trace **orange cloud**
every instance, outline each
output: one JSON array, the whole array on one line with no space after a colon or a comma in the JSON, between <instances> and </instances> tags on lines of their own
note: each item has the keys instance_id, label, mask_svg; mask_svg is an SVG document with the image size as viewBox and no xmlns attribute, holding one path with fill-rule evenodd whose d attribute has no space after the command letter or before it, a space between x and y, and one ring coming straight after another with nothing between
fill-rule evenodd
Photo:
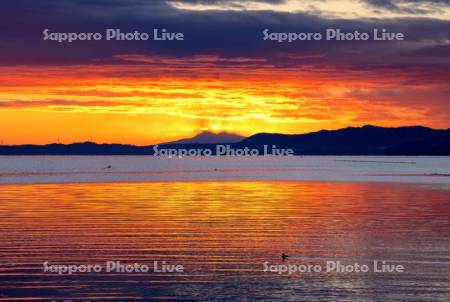
<instances>
[{"instance_id":1,"label":"orange cloud","mask_svg":"<svg viewBox=\"0 0 450 302\"><path fill-rule=\"evenodd\" d=\"M300 133L324 129L334 129L350 125L375 124L389 126L419 124L440 128L447 128L450 111L443 99L448 95L441 83L428 82L407 84L417 76L399 71L384 74L382 70L356 71L344 68L278 68L258 59L237 58L229 59L212 56L184 58L153 57L134 55L123 55L115 58L124 64L108 65L48 66L0 66L0 128L9 130L2 134L1 141L9 144L53 142L58 139L63 142L90 140L101 142L117 142L144 145L192 135L201 130L226 131L247 135L262 131L269 132ZM426 96L435 96L431 102Z\"/></svg>"}]
</instances>

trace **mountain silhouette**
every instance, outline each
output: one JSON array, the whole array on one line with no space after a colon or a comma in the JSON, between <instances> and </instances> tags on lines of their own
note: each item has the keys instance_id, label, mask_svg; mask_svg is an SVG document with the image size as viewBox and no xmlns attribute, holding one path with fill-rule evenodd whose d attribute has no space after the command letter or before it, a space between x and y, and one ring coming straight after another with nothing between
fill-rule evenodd
<instances>
[{"instance_id":1,"label":"mountain silhouette","mask_svg":"<svg viewBox=\"0 0 450 302\"><path fill-rule=\"evenodd\" d=\"M175 149L206 148L213 149L218 144L228 144L232 148L253 148L262 151L265 145L293 149L295 155L450 155L450 129L444 130L438 130L420 126L390 128L367 125L362 127L350 127L337 130L323 130L311 133L294 135L271 133L259 133L243 139L239 136L231 134L203 132L193 138L162 144L158 147ZM139 146L116 144L98 144L90 142L66 144L32 145L0 146L0 155L154 155L153 146Z\"/></svg>"},{"instance_id":2,"label":"mountain silhouette","mask_svg":"<svg viewBox=\"0 0 450 302\"><path fill-rule=\"evenodd\" d=\"M247 146L258 146L266 144L272 144L282 148L292 148L296 154L323 155L427 155L450 154L450 130L437 130L420 126L389 128L367 125L362 127L350 127L342 129L330 131L326 130L305 134L291 135L262 133L254 135L242 141L241 144Z\"/></svg>"},{"instance_id":3,"label":"mountain silhouette","mask_svg":"<svg viewBox=\"0 0 450 302\"><path fill-rule=\"evenodd\" d=\"M223 132L216 134L208 131L204 131L191 138L178 140L179 141L170 142L161 144L161 145L172 144L219 144L236 143L242 141L245 137L234 134Z\"/></svg>"}]
</instances>

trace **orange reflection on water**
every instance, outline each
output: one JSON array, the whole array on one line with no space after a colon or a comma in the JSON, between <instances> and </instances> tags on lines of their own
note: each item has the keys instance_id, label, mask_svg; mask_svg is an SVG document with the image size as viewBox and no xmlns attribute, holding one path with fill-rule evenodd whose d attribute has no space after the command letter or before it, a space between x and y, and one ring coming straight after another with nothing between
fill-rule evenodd
<instances>
[{"instance_id":1,"label":"orange reflection on water","mask_svg":"<svg viewBox=\"0 0 450 302\"><path fill-rule=\"evenodd\" d=\"M0 194L0 260L10 265L0 267L0 278L12 281L9 285L0 285L0 290L22 295L26 290L14 290L14 283L23 282L39 291L43 283L62 287L61 292L69 291L78 285L78 293L85 298L92 297L92 290L105 297L111 294L112 283L117 297L143 295L132 283L143 282L152 289L146 296L178 286L195 283L219 284L225 280L239 280L243 283L249 280L273 280L280 277L261 273L263 261L280 262L280 253L286 252L292 255L322 257L365 257L377 259L401 257L405 259L442 259L442 250L448 248L450 210L447 191L427 188L417 188L410 185L350 183L289 182L155 182L148 183L64 184L34 185L2 185ZM80 279L56 279L42 273L42 262L47 261L54 263L101 263L109 260L144 263L156 260L183 263L188 273L176 275L150 274L73 276ZM336 276L310 276L326 282L335 280ZM352 288L353 282L339 280L346 286ZM167 285L161 289L161 282Z\"/></svg>"}]
</instances>

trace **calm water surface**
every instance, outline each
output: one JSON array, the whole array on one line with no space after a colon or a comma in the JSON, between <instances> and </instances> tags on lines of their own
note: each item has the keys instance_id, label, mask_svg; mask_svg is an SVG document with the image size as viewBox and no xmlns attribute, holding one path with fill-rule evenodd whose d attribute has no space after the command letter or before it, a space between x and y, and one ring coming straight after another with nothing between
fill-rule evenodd
<instances>
[{"instance_id":1,"label":"calm water surface","mask_svg":"<svg viewBox=\"0 0 450 302\"><path fill-rule=\"evenodd\" d=\"M450 206L449 191L427 185L370 183L292 182L223 182L179 182L0 185L0 301L60 301L67 299L78 301L144 301L161 300L220 301L450 301ZM323 263L327 260L339 260L345 263L359 262L369 264L374 259L387 260L405 266L405 273L312 273L285 275L264 271L263 263L288 264ZM43 271L43 262L48 261L53 264L104 264L107 260L153 265L153 260L184 265L185 273L79 273L63 275ZM283 262L279 255L284 252L297 257Z\"/></svg>"}]
</instances>

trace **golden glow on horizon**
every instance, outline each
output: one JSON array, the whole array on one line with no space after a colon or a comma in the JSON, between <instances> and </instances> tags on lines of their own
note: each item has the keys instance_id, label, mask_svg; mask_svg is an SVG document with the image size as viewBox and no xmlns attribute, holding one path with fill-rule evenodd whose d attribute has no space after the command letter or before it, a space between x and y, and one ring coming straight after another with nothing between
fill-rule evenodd
<instances>
[{"instance_id":1,"label":"golden glow on horizon","mask_svg":"<svg viewBox=\"0 0 450 302\"><path fill-rule=\"evenodd\" d=\"M249 67L251 61L241 57L237 66L225 68L213 65L216 58L193 58L194 64L186 64L186 60L169 59L171 64L143 65L18 66L12 67L0 66L0 128L9 130L1 132L0 144L49 143L58 141L64 143L87 141L125 143L143 145L158 143L192 136L203 130L232 132L243 135L249 135L259 132L302 133L324 129L335 129L352 125L374 124L388 126L419 124L440 128L448 127L445 117L437 115L430 118L430 109L425 102L420 106L409 106L382 95L372 101L372 95L380 89L396 87L397 83L364 74L353 72L336 74L336 70L320 70L276 69L271 66ZM140 61L149 59L129 56L126 61ZM426 91L427 87L418 88Z\"/></svg>"}]
</instances>

